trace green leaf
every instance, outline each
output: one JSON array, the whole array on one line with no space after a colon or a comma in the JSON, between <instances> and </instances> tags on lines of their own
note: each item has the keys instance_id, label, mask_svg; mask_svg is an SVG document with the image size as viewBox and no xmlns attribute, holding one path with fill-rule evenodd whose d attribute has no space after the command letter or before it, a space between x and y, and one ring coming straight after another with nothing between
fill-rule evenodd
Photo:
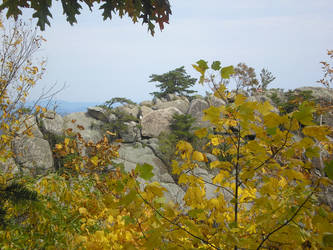
<instances>
[{"instance_id":1,"label":"green leaf","mask_svg":"<svg viewBox=\"0 0 333 250\"><path fill-rule=\"evenodd\" d=\"M214 61L211 66L212 69L217 71L221 69L221 62L219 61Z\"/></svg>"},{"instance_id":2,"label":"green leaf","mask_svg":"<svg viewBox=\"0 0 333 250\"><path fill-rule=\"evenodd\" d=\"M116 190L118 192L122 192L124 190L124 186L122 182L118 180L116 183L115 191Z\"/></svg>"},{"instance_id":3,"label":"green leaf","mask_svg":"<svg viewBox=\"0 0 333 250\"><path fill-rule=\"evenodd\" d=\"M199 78L199 83L203 83L205 78L204 77L205 73L208 68L207 61L202 60L198 60L200 61L197 61L197 65L194 64L192 65L194 69L196 69L200 74L201 72L200 80Z\"/></svg>"},{"instance_id":4,"label":"green leaf","mask_svg":"<svg viewBox=\"0 0 333 250\"><path fill-rule=\"evenodd\" d=\"M321 207L320 207L318 211L318 214L323 217L326 218L327 218L328 215L326 211Z\"/></svg>"},{"instance_id":5,"label":"green leaf","mask_svg":"<svg viewBox=\"0 0 333 250\"><path fill-rule=\"evenodd\" d=\"M323 245L326 247L333 247L333 234L325 234L323 237Z\"/></svg>"},{"instance_id":6,"label":"green leaf","mask_svg":"<svg viewBox=\"0 0 333 250\"><path fill-rule=\"evenodd\" d=\"M216 107L212 106L202 112L204 112L204 116L203 119L205 121L209 121L213 124L218 123L218 122L220 119L220 109Z\"/></svg>"},{"instance_id":7,"label":"green leaf","mask_svg":"<svg viewBox=\"0 0 333 250\"><path fill-rule=\"evenodd\" d=\"M272 127L274 128L267 128L266 130L268 135L275 135L276 133L277 127Z\"/></svg>"},{"instance_id":8,"label":"green leaf","mask_svg":"<svg viewBox=\"0 0 333 250\"><path fill-rule=\"evenodd\" d=\"M130 192L121 199L120 204L125 205L123 206L128 206L135 198L137 194L135 190L132 189Z\"/></svg>"},{"instance_id":9,"label":"green leaf","mask_svg":"<svg viewBox=\"0 0 333 250\"><path fill-rule=\"evenodd\" d=\"M155 175L152 172L153 168L154 167L146 163L143 164L141 165L142 164L137 164L135 171L139 174L139 177L143 178L143 179L148 181L149 180Z\"/></svg>"},{"instance_id":10,"label":"green leaf","mask_svg":"<svg viewBox=\"0 0 333 250\"><path fill-rule=\"evenodd\" d=\"M194 133L199 139L201 139L205 137L208 133L207 128L203 128L196 130Z\"/></svg>"},{"instance_id":11,"label":"green leaf","mask_svg":"<svg viewBox=\"0 0 333 250\"><path fill-rule=\"evenodd\" d=\"M31 9L32 7L35 11L33 15L34 18L38 18L38 20L37 24L43 32L45 29L45 25L46 23L49 27L50 25L50 23L48 17L51 17L52 19L52 14L51 14L49 9L50 9L52 5L52 1L51 0L47 0L45 1L32 1L31 4Z\"/></svg>"},{"instance_id":12,"label":"green leaf","mask_svg":"<svg viewBox=\"0 0 333 250\"><path fill-rule=\"evenodd\" d=\"M312 115L315 110L314 110L313 106L308 103L309 102L305 102L301 104L299 108L299 111L297 111L293 113L293 117L298 121L304 125L313 125L313 117Z\"/></svg>"},{"instance_id":13,"label":"green leaf","mask_svg":"<svg viewBox=\"0 0 333 250\"><path fill-rule=\"evenodd\" d=\"M62 1L63 11L66 16L67 16L66 20L72 25L75 23L77 23L76 17L75 16L80 14L80 11L78 10L82 9L82 7L78 2L74 1Z\"/></svg>"},{"instance_id":14,"label":"green leaf","mask_svg":"<svg viewBox=\"0 0 333 250\"><path fill-rule=\"evenodd\" d=\"M320 152L320 148L318 147L309 147L311 148L307 148L305 153L306 157L310 158L311 160L314 157L318 157Z\"/></svg>"},{"instance_id":15,"label":"green leaf","mask_svg":"<svg viewBox=\"0 0 333 250\"><path fill-rule=\"evenodd\" d=\"M221 70L221 77L224 79L229 79L231 74L232 74L236 73L234 71L234 67L232 66L226 66L228 67L223 67Z\"/></svg>"},{"instance_id":16,"label":"green leaf","mask_svg":"<svg viewBox=\"0 0 333 250\"><path fill-rule=\"evenodd\" d=\"M135 222L135 221L132 217L128 216L123 216L122 219L124 220L125 224L125 225L134 224Z\"/></svg>"},{"instance_id":17,"label":"green leaf","mask_svg":"<svg viewBox=\"0 0 333 250\"><path fill-rule=\"evenodd\" d=\"M331 162L325 162L325 166L324 170L329 179L333 180L333 160L329 161Z\"/></svg>"},{"instance_id":18,"label":"green leaf","mask_svg":"<svg viewBox=\"0 0 333 250\"><path fill-rule=\"evenodd\" d=\"M193 218L197 218L199 214L203 213L205 210L203 209L193 209L189 211L188 214L189 216Z\"/></svg>"},{"instance_id":19,"label":"green leaf","mask_svg":"<svg viewBox=\"0 0 333 250\"><path fill-rule=\"evenodd\" d=\"M207 62L208 61L200 60L198 61L197 62L197 63L201 70L202 69L204 71L208 69L209 68Z\"/></svg>"}]
</instances>

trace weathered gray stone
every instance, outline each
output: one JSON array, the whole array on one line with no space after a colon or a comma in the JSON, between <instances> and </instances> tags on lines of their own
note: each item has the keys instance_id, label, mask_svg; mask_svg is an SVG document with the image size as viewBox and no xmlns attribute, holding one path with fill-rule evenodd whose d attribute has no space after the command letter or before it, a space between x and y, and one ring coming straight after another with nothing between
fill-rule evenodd
<instances>
[{"instance_id":1,"label":"weathered gray stone","mask_svg":"<svg viewBox=\"0 0 333 250\"><path fill-rule=\"evenodd\" d=\"M203 116L203 111L208 108L209 108L209 105L205 100L201 99L194 99L190 104L189 108L187 113L193 116L196 120L194 124L195 127L209 127L210 125L210 123L202 120Z\"/></svg>"},{"instance_id":2,"label":"weathered gray stone","mask_svg":"<svg viewBox=\"0 0 333 250\"><path fill-rule=\"evenodd\" d=\"M157 181L164 187L168 190L165 194L166 201L172 201L181 205L183 204L184 191L176 184L171 176L168 172L167 167L163 164L159 158L157 158L149 147L143 147L139 142L134 145L122 145L119 150L119 158L114 161L117 163L123 163L126 171L130 171L136 168L136 165L146 163L151 165L155 168L153 168L154 177L152 177L151 182ZM147 182L139 178L139 183L143 184Z\"/></svg>"},{"instance_id":3,"label":"weathered gray stone","mask_svg":"<svg viewBox=\"0 0 333 250\"><path fill-rule=\"evenodd\" d=\"M170 121L171 123L172 118L175 113L180 114L181 114L181 111L174 107L170 107L170 108L163 109L154 111L143 117L141 124L142 126L142 134L143 136L152 137L158 137L159 135L162 131L169 131Z\"/></svg>"},{"instance_id":4,"label":"weathered gray stone","mask_svg":"<svg viewBox=\"0 0 333 250\"><path fill-rule=\"evenodd\" d=\"M141 117L139 117L139 119L143 119L143 117L144 117L149 114L149 113L153 111L153 109L149 107L145 106L142 106L140 107L141 111Z\"/></svg>"},{"instance_id":5,"label":"weathered gray stone","mask_svg":"<svg viewBox=\"0 0 333 250\"><path fill-rule=\"evenodd\" d=\"M139 106L135 105L127 105L123 106L120 106L115 109L121 112L123 112L134 117L135 118L137 118L139 113Z\"/></svg>"},{"instance_id":6,"label":"weathered gray stone","mask_svg":"<svg viewBox=\"0 0 333 250\"><path fill-rule=\"evenodd\" d=\"M153 105L156 105L162 103L162 100L160 98L154 97L152 101Z\"/></svg>"},{"instance_id":7,"label":"weathered gray stone","mask_svg":"<svg viewBox=\"0 0 333 250\"><path fill-rule=\"evenodd\" d=\"M69 128L73 129L74 134L75 133L80 133L85 140L88 141L96 142L102 139L103 137L100 128L102 125L104 123L91 117L85 112L77 112L65 116L63 119L64 119L64 128L65 130ZM83 126L84 129L82 131L78 126L78 125ZM75 121L74 123L71 121Z\"/></svg>"},{"instance_id":8,"label":"weathered gray stone","mask_svg":"<svg viewBox=\"0 0 333 250\"><path fill-rule=\"evenodd\" d=\"M142 163L147 163L153 166L154 166L154 168L153 172L155 175L152 180L156 181L159 179L155 179L162 175L168 173L168 172L165 165L153 154L152 150L148 147L144 147L139 143L134 144L136 145L132 145L122 144L118 152L119 152L119 160L122 160L127 162L137 164L137 163L144 164ZM125 163L125 167L126 171L130 171L131 170L133 166L129 165L128 164L128 169Z\"/></svg>"},{"instance_id":9,"label":"weathered gray stone","mask_svg":"<svg viewBox=\"0 0 333 250\"><path fill-rule=\"evenodd\" d=\"M173 100L175 101L163 102L158 104L154 106L157 109L163 109L167 108L174 107L181 111L181 112L185 114L187 111L189 107L189 103L183 100Z\"/></svg>"},{"instance_id":10,"label":"weathered gray stone","mask_svg":"<svg viewBox=\"0 0 333 250\"><path fill-rule=\"evenodd\" d=\"M178 96L175 94L167 94L166 97L166 99L168 102L173 101L178 99Z\"/></svg>"},{"instance_id":11,"label":"weathered gray stone","mask_svg":"<svg viewBox=\"0 0 333 250\"><path fill-rule=\"evenodd\" d=\"M135 142L141 139L140 130L137 123L132 121L124 124L128 127L127 128L126 132L122 132L121 131L120 136L123 140L123 142L130 143Z\"/></svg>"},{"instance_id":12,"label":"weathered gray stone","mask_svg":"<svg viewBox=\"0 0 333 250\"><path fill-rule=\"evenodd\" d=\"M117 118L115 114L111 113L109 114L108 115L108 122L112 122L116 120L117 120Z\"/></svg>"},{"instance_id":13,"label":"weathered gray stone","mask_svg":"<svg viewBox=\"0 0 333 250\"><path fill-rule=\"evenodd\" d=\"M62 117L54 112L55 111L48 111L41 116L41 115L38 115L37 120L40 127L43 132L44 133L48 133L59 136L64 134L64 122Z\"/></svg>"},{"instance_id":14,"label":"weathered gray stone","mask_svg":"<svg viewBox=\"0 0 333 250\"><path fill-rule=\"evenodd\" d=\"M53 165L53 159L51 150L49 144L46 140L36 137L31 137L24 135L25 136L15 138L12 143L13 151L15 156L15 160L20 169L24 172L32 175L45 174L54 170Z\"/></svg>"},{"instance_id":15,"label":"weathered gray stone","mask_svg":"<svg viewBox=\"0 0 333 250\"><path fill-rule=\"evenodd\" d=\"M4 162L0 160L0 172L5 173L11 173L15 175L20 173L20 171L13 158L9 158Z\"/></svg>"},{"instance_id":16,"label":"weathered gray stone","mask_svg":"<svg viewBox=\"0 0 333 250\"><path fill-rule=\"evenodd\" d=\"M91 115L91 117L104 122L108 122L109 120L109 116L108 112L104 108L96 106L94 107L88 107L87 112L90 117Z\"/></svg>"},{"instance_id":17,"label":"weathered gray stone","mask_svg":"<svg viewBox=\"0 0 333 250\"><path fill-rule=\"evenodd\" d=\"M267 101L271 103L272 105L274 104L272 100L266 95L256 94L258 95L254 95L249 97L248 98L247 100L251 102L256 102L263 103Z\"/></svg>"},{"instance_id":18,"label":"weathered gray stone","mask_svg":"<svg viewBox=\"0 0 333 250\"><path fill-rule=\"evenodd\" d=\"M222 99L218 98L213 95L209 95L207 99L209 106L219 107L220 106L225 105L225 103Z\"/></svg>"},{"instance_id":19,"label":"weathered gray stone","mask_svg":"<svg viewBox=\"0 0 333 250\"><path fill-rule=\"evenodd\" d=\"M173 183L167 183L161 182L161 186L162 186L168 190L167 192L164 192L164 196L166 200L166 202L172 201L173 203L178 204L182 209L184 206L184 201L183 199L185 195L185 193L177 184Z\"/></svg>"},{"instance_id":20,"label":"weathered gray stone","mask_svg":"<svg viewBox=\"0 0 333 250\"><path fill-rule=\"evenodd\" d=\"M201 117L203 113L203 109L204 110L210 107L209 106L209 105L205 100L201 99L194 99L190 104L189 108L187 113L192 115L194 117Z\"/></svg>"},{"instance_id":21,"label":"weathered gray stone","mask_svg":"<svg viewBox=\"0 0 333 250\"><path fill-rule=\"evenodd\" d=\"M38 126L36 117L31 115L23 117L19 120L20 125L19 128L20 129L16 132L16 136L23 136L24 132L25 133L29 128L32 133L34 137L43 138L43 135Z\"/></svg>"},{"instance_id":22,"label":"weathered gray stone","mask_svg":"<svg viewBox=\"0 0 333 250\"><path fill-rule=\"evenodd\" d=\"M315 99L324 101L329 102L333 102L333 90L331 89L324 88L320 87L300 87L302 88L297 88L293 91L297 92L306 91L311 91L311 94Z\"/></svg>"},{"instance_id":23,"label":"weathered gray stone","mask_svg":"<svg viewBox=\"0 0 333 250\"><path fill-rule=\"evenodd\" d=\"M152 101L142 101L140 104L140 106L146 106L150 107L154 104L153 103Z\"/></svg>"}]
</instances>

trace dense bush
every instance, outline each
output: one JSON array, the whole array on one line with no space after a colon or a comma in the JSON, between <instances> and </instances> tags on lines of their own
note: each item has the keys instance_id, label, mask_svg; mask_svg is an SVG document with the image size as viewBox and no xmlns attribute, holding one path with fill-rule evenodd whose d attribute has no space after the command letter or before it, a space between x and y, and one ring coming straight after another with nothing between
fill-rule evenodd
<instances>
[{"instance_id":1,"label":"dense bush","mask_svg":"<svg viewBox=\"0 0 333 250\"><path fill-rule=\"evenodd\" d=\"M284 97L285 100L281 100L276 92L273 92L270 96L271 99L275 105L279 108L280 112L285 113L290 113L297 109L301 103L305 102L306 101L316 101L312 95L312 91L296 91L289 90L288 92L284 93L282 93Z\"/></svg>"},{"instance_id":2,"label":"dense bush","mask_svg":"<svg viewBox=\"0 0 333 250\"><path fill-rule=\"evenodd\" d=\"M121 135L126 133L128 129L128 127L125 123L133 121L137 122L139 121L138 117L134 117L134 116L123 111L114 106L118 104L125 104L134 105L135 103L129 99L126 98L116 97L110 100L106 101L103 105L99 105L105 109L108 115L113 114L116 118L107 123L103 123L102 127L97 128L99 129L104 133L107 131L111 132L115 134L115 136L108 136L108 139L111 140L120 139Z\"/></svg>"},{"instance_id":3,"label":"dense bush","mask_svg":"<svg viewBox=\"0 0 333 250\"><path fill-rule=\"evenodd\" d=\"M170 164L173 159L175 159L176 144L181 140L184 140L193 143L195 138L193 131L194 130L193 125L195 118L188 114L174 114L172 120L170 124L170 132L166 133L165 132L161 133L158 139L159 151L166 162Z\"/></svg>"}]
</instances>

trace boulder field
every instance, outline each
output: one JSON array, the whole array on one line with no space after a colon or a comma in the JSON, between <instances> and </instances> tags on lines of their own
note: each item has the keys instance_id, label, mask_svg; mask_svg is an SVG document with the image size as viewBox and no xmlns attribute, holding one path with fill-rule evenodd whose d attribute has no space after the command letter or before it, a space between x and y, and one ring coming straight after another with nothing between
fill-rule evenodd
<instances>
[{"instance_id":1,"label":"boulder field","mask_svg":"<svg viewBox=\"0 0 333 250\"><path fill-rule=\"evenodd\" d=\"M166 198L182 205L185 187L179 186L170 173L170 168L160 156L158 150L157 138L161 132L166 132L170 130L169 126L172 119L173 114L189 114L196 119L194 127L210 127L209 121L202 121L203 111L212 105L217 106L225 105L225 102L211 95L204 97L199 96L188 98L169 94L166 99L155 98L151 101L144 101L139 104L129 104L117 107L117 111L125 113L136 119L125 123L127 129L119 134L122 139L119 151L119 158L115 159L115 163L123 163L126 171L134 169L138 163L148 163L154 167L153 172L155 174L151 181L157 181L167 189ZM86 141L97 142L103 138L103 126L117 122L117 116L100 107L89 107L86 112L72 113L63 117L53 111L49 111L42 116L27 116L22 124L22 128L17 133L12 143L12 150L15 156L4 163L0 163L0 171L11 171L15 173L35 176L42 175L55 171L55 164L49 139L50 135L59 137L63 136L65 130L70 129L74 132L79 132ZM276 100L287 102L286 92L278 90L269 90L264 92L255 93L248 97L252 101L268 101L276 106ZM305 91L310 92L314 99L332 103L333 97L333 92L324 88L310 87L304 87L292 91L297 94ZM203 167L197 169L195 174L209 181L215 174ZM333 111L328 111L321 118L321 122L326 125L333 126ZM215 188L207 183L206 188L206 194L209 199L215 195ZM333 191L329 188L325 195L328 203L333 207ZM33 136L29 136L23 133L26 127L31 128ZM84 130L80 129L77 125L83 126ZM143 185L145 180L140 180Z\"/></svg>"}]
</instances>

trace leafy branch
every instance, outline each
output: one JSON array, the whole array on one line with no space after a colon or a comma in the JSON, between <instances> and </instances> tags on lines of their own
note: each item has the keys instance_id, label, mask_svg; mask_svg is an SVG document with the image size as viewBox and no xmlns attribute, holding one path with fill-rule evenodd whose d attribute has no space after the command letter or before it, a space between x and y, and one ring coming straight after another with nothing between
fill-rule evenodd
<instances>
[{"instance_id":1,"label":"leafy branch","mask_svg":"<svg viewBox=\"0 0 333 250\"><path fill-rule=\"evenodd\" d=\"M316 189L319 185L319 182L314 189L307 197L298 208L291 217L282 224L273 230L265 236L257 248L257 250L261 248L262 248L263 244L268 240L269 240L269 237L286 226L297 216L300 211L305 205L309 200L314 193Z\"/></svg>"},{"instance_id":2,"label":"leafy branch","mask_svg":"<svg viewBox=\"0 0 333 250\"><path fill-rule=\"evenodd\" d=\"M171 224L175 226L181 230L185 232L191 236L201 241L205 244L210 246L215 249L220 250L222 250L218 247L217 247L211 243L206 240L201 238L202 237L197 236L186 229L180 225L174 222L166 217L160 212L149 202L142 196L138 190L136 190L139 196L144 202L146 204L156 213L162 218Z\"/></svg>"}]
</instances>

